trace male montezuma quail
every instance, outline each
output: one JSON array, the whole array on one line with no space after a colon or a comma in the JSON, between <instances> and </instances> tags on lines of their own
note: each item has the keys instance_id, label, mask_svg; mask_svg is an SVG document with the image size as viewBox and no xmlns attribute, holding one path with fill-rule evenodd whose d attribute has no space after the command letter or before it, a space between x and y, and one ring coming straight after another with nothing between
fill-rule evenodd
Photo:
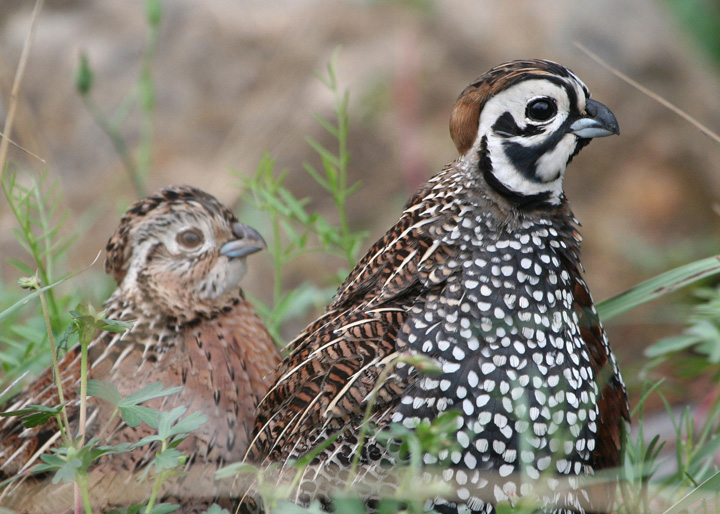
<instances>
[{"instance_id":1,"label":"male montezuma quail","mask_svg":"<svg viewBox=\"0 0 720 514\"><path fill-rule=\"evenodd\" d=\"M497 502L532 496L551 513L604 511L612 501L611 486L596 496L577 479L619 465L622 424L628 417L626 390L585 282L579 258L580 235L562 188L566 165L592 138L619 134L617 121L605 105L591 99L586 85L566 67L541 59L500 64L470 84L460 95L451 115L450 133L461 156L429 181L409 202L398 222L372 247L346 279L326 312L290 344L291 353L283 360L275 383L259 406L256 428L246 459L261 465L280 462L280 470L337 432L339 437L322 450L305 472L293 500L303 504L341 485L358 445L358 435L369 396L384 369L400 355L421 355L436 360L442 371L438 376L426 375L408 363L398 363L379 393L369 422L381 428L396 422L411 428L452 408L460 411L456 449L423 456L429 470L435 463L442 479L454 483L457 495L429 501L427 507L443 513L492 513ZM361 452L361 471L354 480L370 488L388 482L396 456L371 436Z\"/></svg>"},{"instance_id":2,"label":"male montezuma quail","mask_svg":"<svg viewBox=\"0 0 720 514\"><path fill-rule=\"evenodd\" d=\"M215 500L229 504L228 492L217 488L213 473L226 463L239 460L246 450L256 405L271 385L271 375L280 357L268 332L237 285L246 272L246 256L266 248L264 240L254 229L239 222L230 210L212 196L192 187L171 187L141 200L130 207L108 244L105 268L119 285L106 304L108 318L134 322L132 328L124 334L99 332L89 346L90 378L112 382L124 397L155 381L167 388L183 385L182 392L143 404L167 412L179 406L204 413L209 420L176 448L190 455L185 467L189 475L172 481L161 496L183 505L181 512L202 512ZM127 506L148 499L151 478L138 484L137 476L160 448L155 443L127 453L103 456L92 469L89 479L93 507L104 513L112 506ZM53 448L60 436L56 422L25 429L15 417L0 419L0 481L38 464L38 454ZM0 504L25 513L73 511L73 484L54 486L37 476L8 485ZM110 403L90 398L86 438L101 437L101 444L134 443L156 431L143 424L133 427L111 414L114 409ZM75 438L79 417L80 350L78 346L70 349L59 364L70 424ZM19 410L30 404L53 406L60 404L50 368L4 410Z\"/></svg>"}]
</instances>

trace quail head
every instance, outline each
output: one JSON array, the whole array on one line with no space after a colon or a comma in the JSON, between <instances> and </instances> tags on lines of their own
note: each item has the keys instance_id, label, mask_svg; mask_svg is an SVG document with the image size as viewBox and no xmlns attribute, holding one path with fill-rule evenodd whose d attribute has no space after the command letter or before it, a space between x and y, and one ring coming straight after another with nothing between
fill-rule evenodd
<instances>
[{"instance_id":1,"label":"quail head","mask_svg":"<svg viewBox=\"0 0 720 514\"><path fill-rule=\"evenodd\" d=\"M113 276L119 286L106 302L107 318L132 322L132 328L122 334L99 332L89 346L89 378L112 382L123 397L157 381L167 388L183 385L182 392L143 404L166 412L180 405L205 414L209 420L176 448L190 455L184 468L188 475L171 480L161 496L183 504L183 512L201 511L215 500L223 502L229 492L213 481L214 470L226 463L240 460L246 449L256 405L271 383L271 375L280 358L274 342L244 296L238 283L247 272L246 257L265 248L265 242L255 229L239 222L232 212L212 196L198 189L183 186L166 188L131 205L107 245L106 271ZM137 475L154 457L159 448L151 444L126 453L103 456L91 470L90 491L94 507L101 510L115 506L127 506L149 498L149 490L136 482ZM0 480L29 470L41 454L56 446L60 434L54 421L34 428L24 428L16 418L0 420ZM72 507L72 487L52 487L40 475L9 484L0 503L27 512L57 512ZM99 437L108 444L133 443L154 432L145 423L133 428L112 414L114 408L107 402L91 399L87 417L86 438ZM79 410L80 348L71 348L58 364L72 430L77 434ZM46 371L11 403L10 412L31 404L54 406L60 404L51 369Z\"/></svg>"},{"instance_id":2,"label":"quail head","mask_svg":"<svg viewBox=\"0 0 720 514\"><path fill-rule=\"evenodd\" d=\"M619 134L617 120L606 106L590 98L589 89L573 72L558 64L541 59L505 63L480 76L461 93L452 112L449 130L460 155L413 195L397 223L373 246L352 271L323 315L291 343L289 355L281 362L277 381L259 405L256 427L246 459L262 465L279 462L280 480L291 462L324 442L290 499L306 505L315 496L323 501L349 477L372 502L393 487L392 468L398 464L397 448L378 439L394 423L412 430L450 410L458 410L456 447L420 455L427 473L437 470L440 480L454 484L454 494L428 499L427 508L444 513L494 513L497 502L516 502L521 495L531 498L547 513L603 512L612 504L613 481L598 493L582 480L619 464L621 430L628 413L626 390L583 276L579 256L580 234L562 187L567 164L593 138ZM433 359L441 371L437 377L422 373L406 356ZM376 429L361 448L360 438L366 407L377 392L369 421ZM347 472L359 451L361 470L352 476ZM258 507L249 497L243 509Z\"/></svg>"}]
</instances>

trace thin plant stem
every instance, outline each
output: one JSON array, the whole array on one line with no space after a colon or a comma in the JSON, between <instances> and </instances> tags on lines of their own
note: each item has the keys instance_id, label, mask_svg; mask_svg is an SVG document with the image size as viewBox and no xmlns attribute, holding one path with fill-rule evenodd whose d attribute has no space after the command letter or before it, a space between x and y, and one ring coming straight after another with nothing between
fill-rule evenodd
<instances>
[{"instance_id":1,"label":"thin plant stem","mask_svg":"<svg viewBox=\"0 0 720 514\"><path fill-rule=\"evenodd\" d=\"M283 254L279 216L276 214L272 214L272 219L274 246L274 253L275 257L274 262L274 290L273 297L274 305L277 306L281 301L283 285L282 280L285 261Z\"/></svg>"},{"instance_id":2,"label":"thin plant stem","mask_svg":"<svg viewBox=\"0 0 720 514\"><path fill-rule=\"evenodd\" d=\"M574 45L608 71L649 97L684 119L697 128L703 134L717 143L720 143L720 136L709 128L687 113L659 95L655 93L608 64L597 55L578 42L574 42Z\"/></svg>"},{"instance_id":3,"label":"thin plant stem","mask_svg":"<svg viewBox=\"0 0 720 514\"><path fill-rule=\"evenodd\" d=\"M13 146L19 150L40 161L43 165L47 165L47 161L35 153L24 147L15 141L11 139L6 137L4 133L0 132L0 139L7 139L8 143Z\"/></svg>"},{"instance_id":4,"label":"thin plant stem","mask_svg":"<svg viewBox=\"0 0 720 514\"><path fill-rule=\"evenodd\" d=\"M31 25L25 40L17 70L16 71L8 105L8 111L3 130L4 135L0 140L0 179L1 181L5 168L9 145L9 139L11 136L15 115L17 108L19 91L29 57L30 50L36 29L39 15L45 0L36 0L31 20Z\"/></svg>"},{"instance_id":5,"label":"thin plant stem","mask_svg":"<svg viewBox=\"0 0 720 514\"><path fill-rule=\"evenodd\" d=\"M145 196L145 187L137 167L122 135L117 128L110 123L103 114L85 94L81 97L87 109L94 121L99 125L101 129L108 137L122 163L125 170L129 177L138 196Z\"/></svg>"},{"instance_id":6,"label":"thin plant stem","mask_svg":"<svg viewBox=\"0 0 720 514\"><path fill-rule=\"evenodd\" d=\"M144 512L151 512L157 500L162 484L164 480L164 473L162 470L156 477L148 504ZM167 441L163 439L162 444L161 453L167 449Z\"/></svg>"},{"instance_id":7,"label":"thin plant stem","mask_svg":"<svg viewBox=\"0 0 720 514\"><path fill-rule=\"evenodd\" d=\"M704 427L699 437L698 445L701 445L705 443L708 438L712 435L712 431L716 420L720 412L720 395L716 390L715 397L712 402L711 407L708 411L708 415L706 419Z\"/></svg>"},{"instance_id":8,"label":"thin plant stem","mask_svg":"<svg viewBox=\"0 0 720 514\"><path fill-rule=\"evenodd\" d=\"M81 351L81 376L80 399L79 425L78 430L78 435L80 439L78 444L78 448L81 448L84 443L86 428L87 404L87 384L88 362L88 341L80 341Z\"/></svg>"},{"instance_id":9,"label":"thin plant stem","mask_svg":"<svg viewBox=\"0 0 720 514\"><path fill-rule=\"evenodd\" d=\"M44 233L40 236L44 239L45 257L44 262L39 252L35 248L33 252L36 256L36 263L42 267L42 274L41 278L44 283L49 284L54 282L52 270L52 253L50 250L52 247L51 230L49 230L50 224L47 214L45 201L40 193L41 184L37 184L31 190L35 198L35 202L38 207L37 211L41 221L41 226ZM47 294L48 301L53 317L56 321L60 319L60 312L53 291L49 290ZM52 211L54 208L51 206L48 208ZM54 197L54 189L52 189Z\"/></svg>"},{"instance_id":10,"label":"thin plant stem","mask_svg":"<svg viewBox=\"0 0 720 514\"><path fill-rule=\"evenodd\" d=\"M55 378L56 386L58 390L58 398L60 403L64 404L65 401L62 387L62 383L54 338L51 325L46 300L43 292L39 296L41 301L42 309L48 335L53 364L53 373ZM62 413L63 419L66 429L63 434L66 444L72 444L69 435L70 426L65 405L62 405Z\"/></svg>"},{"instance_id":11,"label":"thin plant stem","mask_svg":"<svg viewBox=\"0 0 720 514\"><path fill-rule=\"evenodd\" d=\"M92 514L92 504L90 498L88 486L88 480L87 475L79 475L76 479L76 483L80 490L83 504L85 510L85 514Z\"/></svg>"},{"instance_id":12,"label":"thin plant stem","mask_svg":"<svg viewBox=\"0 0 720 514\"><path fill-rule=\"evenodd\" d=\"M380 390L384 385L389 375L394 369L401 356L395 354L387 364L378 377L377 382L371 393L367 403L360 431L358 435L358 439L357 448L353 456L353 460L351 466L345 486L345 491L348 492L356 475L363 446L367 435L369 420L376 402Z\"/></svg>"},{"instance_id":13,"label":"thin plant stem","mask_svg":"<svg viewBox=\"0 0 720 514\"><path fill-rule=\"evenodd\" d=\"M67 436L65 431L65 427L60 414L56 414L54 417L58 425L60 431L62 435L62 439L68 442L69 438L68 436Z\"/></svg>"},{"instance_id":14,"label":"thin plant stem","mask_svg":"<svg viewBox=\"0 0 720 514\"><path fill-rule=\"evenodd\" d=\"M120 411L118 407L117 408L116 406L111 415L108 419L108 420L100 431L97 436L98 439L102 439L104 435L109 429L112 424L112 423L119 413Z\"/></svg>"},{"instance_id":15,"label":"thin plant stem","mask_svg":"<svg viewBox=\"0 0 720 514\"><path fill-rule=\"evenodd\" d=\"M141 109L140 143L137 154L138 158L138 170L143 184L151 169L152 149L154 133L153 110L154 112L154 88L152 76L152 63L156 48L159 34L157 26L151 25L147 44L143 54L139 84L141 99L140 103Z\"/></svg>"}]
</instances>

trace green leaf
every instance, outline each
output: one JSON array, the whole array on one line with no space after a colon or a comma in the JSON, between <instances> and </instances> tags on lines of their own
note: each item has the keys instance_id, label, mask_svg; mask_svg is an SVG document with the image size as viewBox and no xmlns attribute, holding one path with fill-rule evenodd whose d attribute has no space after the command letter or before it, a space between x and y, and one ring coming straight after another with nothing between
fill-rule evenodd
<instances>
[{"instance_id":1,"label":"green leaf","mask_svg":"<svg viewBox=\"0 0 720 514\"><path fill-rule=\"evenodd\" d=\"M15 357L5 352L0 352L0 361L4 366L8 366L11 369L16 368L20 365L20 361ZM0 399L4 396L0 393Z\"/></svg>"},{"instance_id":2,"label":"green leaf","mask_svg":"<svg viewBox=\"0 0 720 514\"><path fill-rule=\"evenodd\" d=\"M150 512L143 510L144 514L167 514L176 511L182 507L179 505L168 503L159 503L161 504L156 504Z\"/></svg>"},{"instance_id":3,"label":"green leaf","mask_svg":"<svg viewBox=\"0 0 720 514\"><path fill-rule=\"evenodd\" d=\"M496 514L513 514L516 512L512 504L511 505L508 501L504 501L499 503L495 506Z\"/></svg>"},{"instance_id":4,"label":"green leaf","mask_svg":"<svg viewBox=\"0 0 720 514\"><path fill-rule=\"evenodd\" d=\"M81 96L86 95L91 89L93 82L93 76L87 56L83 53L80 53L80 61L75 76L75 86Z\"/></svg>"},{"instance_id":5,"label":"green leaf","mask_svg":"<svg viewBox=\"0 0 720 514\"><path fill-rule=\"evenodd\" d=\"M115 385L109 382L92 379L87 380L87 395L102 399L117 407L122 400L122 397ZM138 425L130 425L134 427Z\"/></svg>"},{"instance_id":6,"label":"green leaf","mask_svg":"<svg viewBox=\"0 0 720 514\"><path fill-rule=\"evenodd\" d=\"M330 190L330 183L319 173L315 167L308 163L303 163L303 166L307 173L322 187L326 190Z\"/></svg>"},{"instance_id":7,"label":"green leaf","mask_svg":"<svg viewBox=\"0 0 720 514\"><path fill-rule=\"evenodd\" d=\"M159 416L158 425L158 434L163 440L168 439L173 435L170 432L172 424L176 421L186 412L187 408L183 406L178 406L168 412L161 412Z\"/></svg>"},{"instance_id":8,"label":"green leaf","mask_svg":"<svg viewBox=\"0 0 720 514\"><path fill-rule=\"evenodd\" d=\"M378 507L377 514L396 514L402 512L407 509L403 508L404 503L398 500L389 498L384 498L379 502ZM413 510L411 511L418 512L422 512L424 513L428 511L422 510ZM435 511L431 511L429 514L435 513Z\"/></svg>"},{"instance_id":9,"label":"green leaf","mask_svg":"<svg viewBox=\"0 0 720 514\"><path fill-rule=\"evenodd\" d=\"M704 499L710 499L716 497L718 489L720 491L720 472L717 472L695 488L683 498L668 509L662 514L680 514L684 512L694 512L691 507Z\"/></svg>"},{"instance_id":10,"label":"green leaf","mask_svg":"<svg viewBox=\"0 0 720 514\"><path fill-rule=\"evenodd\" d=\"M19 337L28 341L39 341L47 338L44 326L42 330L37 327L28 326L22 325L16 325L11 328L12 333L18 335Z\"/></svg>"},{"instance_id":11,"label":"green leaf","mask_svg":"<svg viewBox=\"0 0 720 514\"><path fill-rule=\"evenodd\" d=\"M158 382L149 384L140 390L130 394L123 399L116 387L111 383L94 380L88 380L88 394L105 400L119 408L122 419L131 427L135 427L144 422L153 429L158 427L158 411L138 404L157 398L175 394L181 391L183 387L176 387L164 389L162 383Z\"/></svg>"},{"instance_id":12,"label":"green leaf","mask_svg":"<svg viewBox=\"0 0 720 514\"><path fill-rule=\"evenodd\" d=\"M215 475L215 479L232 478L239 474L249 474L260 475L261 470L250 464L245 462L237 462L226 466L216 471Z\"/></svg>"},{"instance_id":13,"label":"green leaf","mask_svg":"<svg viewBox=\"0 0 720 514\"><path fill-rule=\"evenodd\" d=\"M692 473L693 477L699 478L697 475L699 469L703 464L706 465L710 464L717 451L720 450L720 434L713 437L705 444L700 447L696 448L693 456L688 463L688 470Z\"/></svg>"},{"instance_id":14,"label":"green leaf","mask_svg":"<svg viewBox=\"0 0 720 514\"><path fill-rule=\"evenodd\" d=\"M117 508L109 510L106 514L139 514L144 507L141 505L132 505L128 507Z\"/></svg>"},{"instance_id":15,"label":"green leaf","mask_svg":"<svg viewBox=\"0 0 720 514\"><path fill-rule=\"evenodd\" d=\"M680 336L669 337L661 340L647 348L644 353L648 357L652 358L662 356L680 351L690 347L698 343L699 341L698 337L687 335L678 335Z\"/></svg>"},{"instance_id":16,"label":"green leaf","mask_svg":"<svg viewBox=\"0 0 720 514\"><path fill-rule=\"evenodd\" d=\"M19 269L22 273L26 275L30 275L34 274L36 270L33 269L29 266L15 259L9 258L8 257L7 262Z\"/></svg>"},{"instance_id":17,"label":"green leaf","mask_svg":"<svg viewBox=\"0 0 720 514\"><path fill-rule=\"evenodd\" d=\"M365 502L362 498L356 497L333 497L333 504L336 512L347 514L366 514L367 511L365 506ZM395 510L394 513L400 512L399 510Z\"/></svg>"},{"instance_id":18,"label":"green leaf","mask_svg":"<svg viewBox=\"0 0 720 514\"><path fill-rule=\"evenodd\" d=\"M80 450L76 452L76 458L82 462L82 466L79 468L79 472L86 473L91 464L100 457L104 455L123 453L130 451L130 443L120 443L116 445L96 446L100 440L96 438L93 438L88 441L85 444Z\"/></svg>"},{"instance_id":19,"label":"green leaf","mask_svg":"<svg viewBox=\"0 0 720 514\"><path fill-rule=\"evenodd\" d=\"M153 399L167 396L181 392L184 387L180 386L163 389L163 384L160 382L156 382L147 385L138 391L130 394L120 402L119 406L130 406L139 404Z\"/></svg>"},{"instance_id":20,"label":"green leaf","mask_svg":"<svg viewBox=\"0 0 720 514\"><path fill-rule=\"evenodd\" d=\"M309 216L304 207L309 203L309 199L298 199L289 191L283 188L278 191L279 195L289 209L293 217L301 223L305 224Z\"/></svg>"},{"instance_id":21,"label":"green leaf","mask_svg":"<svg viewBox=\"0 0 720 514\"><path fill-rule=\"evenodd\" d=\"M20 420L25 428L32 428L44 424L51 419L62 412L62 408L69 402L64 402L64 403L54 407L50 407L42 405L37 405L33 404L19 410L0 412L0 417L6 417L21 416Z\"/></svg>"},{"instance_id":22,"label":"green leaf","mask_svg":"<svg viewBox=\"0 0 720 514\"><path fill-rule=\"evenodd\" d=\"M121 333L125 332L133 327L134 323L125 321L108 319L104 318L96 323L96 329L114 333Z\"/></svg>"},{"instance_id":23,"label":"green leaf","mask_svg":"<svg viewBox=\"0 0 720 514\"><path fill-rule=\"evenodd\" d=\"M27 416L21 419L22 425L26 428L31 428L42 425L48 422L50 419L55 417L55 414L47 413L36 413Z\"/></svg>"},{"instance_id":24,"label":"green leaf","mask_svg":"<svg viewBox=\"0 0 720 514\"><path fill-rule=\"evenodd\" d=\"M339 132L337 128L323 117L316 113L311 114L315 120L329 133L335 138L339 138Z\"/></svg>"},{"instance_id":25,"label":"green leaf","mask_svg":"<svg viewBox=\"0 0 720 514\"><path fill-rule=\"evenodd\" d=\"M160 435L154 434L152 435L146 436L131 445L130 449L135 449L142 446L149 444L153 442L161 441L164 439Z\"/></svg>"},{"instance_id":26,"label":"green leaf","mask_svg":"<svg viewBox=\"0 0 720 514\"><path fill-rule=\"evenodd\" d=\"M68 349L69 345L68 343L71 336L76 332L75 328L76 327L72 324L67 327L57 339L56 342L56 347L59 349Z\"/></svg>"},{"instance_id":27,"label":"green leaf","mask_svg":"<svg viewBox=\"0 0 720 514\"><path fill-rule=\"evenodd\" d=\"M29 303L33 299L71 278L76 276L90 268L96 261L98 257L96 257L95 261L85 268L81 270L72 273L65 277L30 294L4 310L0 314L0 323L18 310Z\"/></svg>"},{"instance_id":28,"label":"green leaf","mask_svg":"<svg viewBox=\"0 0 720 514\"><path fill-rule=\"evenodd\" d=\"M208 421L208 417L200 411L196 411L181 419L170 429L168 433L170 437L180 435L184 435L197 430L200 426Z\"/></svg>"},{"instance_id":29,"label":"green leaf","mask_svg":"<svg viewBox=\"0 0 720 514\"><path fill-rule=\"evenodd\" d=\"M137 427L143 422L144 422L153 429L157 429L159 416L159 411L143 406L135 405L124 407L119 407L121 418L131 427Z\"/></svg>"},{"instance_id":30,"label":"green leaf","mask_svg":"<svg viewBox=\"0 0 720 514\"><path fill-rule=\"evenodd\" d=\"M33 413L48 413L57 414L61 412L62 406L68 402L64 402L66 403L56 407L50 407L42 405L36 404L32 404L22 409L12 411L8 411L0 412L0 417L7 417L20 416Z\"/></svg>"},{"instance_id":31,"label":"green leaf","mask_svg":"<svg viewBox=\"0 0 720 514\"><path fill-rule=\"evenodd\" d=\"M56 471L52 479L52 483L56 484L62 481L64 483L71 483L75 480L76 474L81 468L83 463L79 458L75 457L68 460L67 461L58 456L48 455L41 455L41 459L47 464L48 469L42 471L49 471L54 468Z\"/></svg>"},{"instance_id":32,"label":"green leaf","mask_svg":"<svg viewBox=\"0 0 720 514\"><path fill-rule=\"evenodd\" d=\"M131 443L127 442L123 442L115 445L105 445L97 447L94 451L101 452L97 454L99 455L112 454L125 453L131 450Z\"/></svg>"},{"instance_id":33,"label":"green leaf","mask_svg":"<svg viewBox=\"0 0 720 514\"><path fill-rule=\"evenodd\" d=\"M154 461L154 465L157 472L168 470L178 467L182 464L181 460L184 456L181 452L173 448L167 449L157 454Z\"/></svg>"},{"instance_id":34,"label":"green leaf","mask_svg":"<svg viewBox=\"0 0 720 514\"><path fill-rule=\"evenodd\" d=\"M162 5L159 0L147 0L145 7L148 24L152 27L156 28L160 25L162 18L163 14Z\"/></svg>"},{"instance_id":35,"label":"green leaf","mask_svg":"<svg viewBox=\"0 0 720 514\"><path fill-rule=\"evenodd\" d=\"M720 272L720 256L714 256L685 265L657 276L609 299L601 302L596 306L601 320L607 320L657 298Z\"/></svg>"}]
</instances>

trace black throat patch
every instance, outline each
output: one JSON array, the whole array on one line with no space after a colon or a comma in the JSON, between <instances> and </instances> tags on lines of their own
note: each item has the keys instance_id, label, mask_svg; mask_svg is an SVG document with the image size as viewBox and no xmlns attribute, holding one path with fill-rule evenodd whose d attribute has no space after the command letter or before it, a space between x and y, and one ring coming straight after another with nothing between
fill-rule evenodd
<instances>
[{"instance_id":1,"label":"black throat patch","mask_svg":"<svg viewBox=\"0 0 720 514\"><path fill-rule=\"evenodd\" d=\"M516 207L523 210L531 210L546 207L551 207L548 201L551 195L550 191L530 195L526 195L512 190L500 182L494 174L492 162L487 147L487 136L483 136L478 153L479 161L479 168L486 182L490 187Z\"/></svg>"}]
</instances>

